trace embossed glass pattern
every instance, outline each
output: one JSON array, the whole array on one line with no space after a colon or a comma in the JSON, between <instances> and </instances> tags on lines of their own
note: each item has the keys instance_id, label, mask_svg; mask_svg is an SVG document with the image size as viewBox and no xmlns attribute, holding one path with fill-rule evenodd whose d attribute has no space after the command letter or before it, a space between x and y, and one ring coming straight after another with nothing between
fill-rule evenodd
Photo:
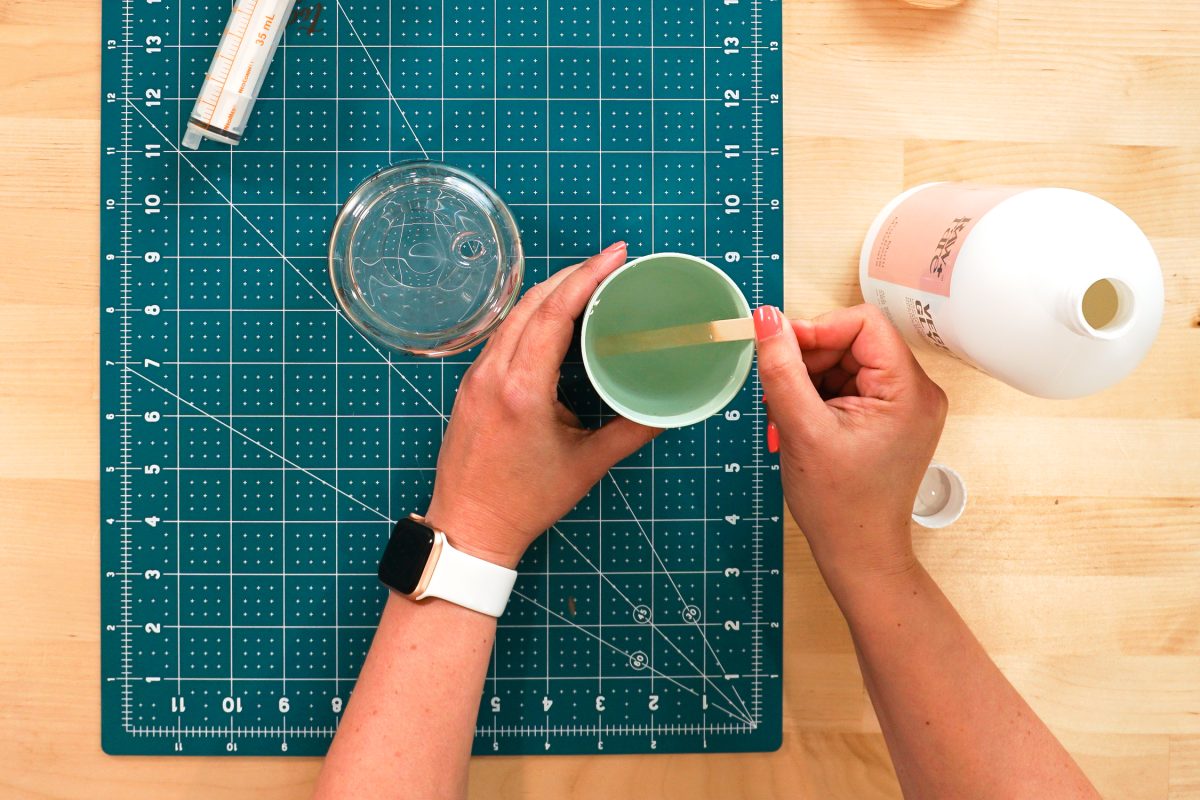
<instances>
[{"instance_id":1,"label":"embossed glass pattern","mask_svg":"<svg viewBox=\"0 0 1200 800\"><path fill-rule=\"evenodd\" d=\"M483 341L499 325L518 297L523 271L523 255L516 224L508 208L490 187L464 170L433 162L415 161L398 164L378 172L357 188L339 212L331 237L329 255L332 282L339 304L352 323L381 343L416 355L443 356L463 351Z\"/></svg>"}]
</instances>

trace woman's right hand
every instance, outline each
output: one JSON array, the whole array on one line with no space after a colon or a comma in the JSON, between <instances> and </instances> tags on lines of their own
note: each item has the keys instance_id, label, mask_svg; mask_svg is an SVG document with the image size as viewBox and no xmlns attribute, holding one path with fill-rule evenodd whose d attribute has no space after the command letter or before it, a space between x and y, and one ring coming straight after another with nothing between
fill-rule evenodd
<instances>
[{"instance_id":1,"label":"woman's right hand","mask_svg":"<svg viewBox=\"0 0 1200 800\"><path fill-rule=\"evenodd\" d=\"M947 410L946 394L926 375L899 334L877 308L863 304L807 321L788 322L776 307L761 307L754 313L760 374L771 427L770 440L779 444L784 492L789 508L807 538L820 569L836 594L839 584L910 572L916 567L910 532L911 512L915 496L940 437Z\"/></svg>"}]
</instances>

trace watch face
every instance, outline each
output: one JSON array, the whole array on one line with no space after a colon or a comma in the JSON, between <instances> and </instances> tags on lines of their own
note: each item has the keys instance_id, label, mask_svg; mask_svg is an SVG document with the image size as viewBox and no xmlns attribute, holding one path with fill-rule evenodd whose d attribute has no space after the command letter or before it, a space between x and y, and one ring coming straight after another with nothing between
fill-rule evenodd
<instances>
[{"instance_id":1,"label":"watch face","mask_svg":"<svg viewBox=\"0 0 1200 800\"><path fill-rule=\"evenodd\" d=\"M396 524L380 564L379 577L385 584L404 594L410 594L415 590L419 583L433 548L435 539L434 531L428 527L408 518L403 518Z\"/></svg>"}]
</instances>

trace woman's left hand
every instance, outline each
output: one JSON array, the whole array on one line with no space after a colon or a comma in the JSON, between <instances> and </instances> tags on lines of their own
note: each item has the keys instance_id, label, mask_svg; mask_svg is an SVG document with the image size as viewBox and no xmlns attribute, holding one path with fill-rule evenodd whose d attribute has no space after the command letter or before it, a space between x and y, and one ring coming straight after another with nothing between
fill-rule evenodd
<instances>
[{"instance_id":1,"label":"woman's left hand","mask_svg":"<svg viewBox=\"0 0 1200 800\"><path fill-rule=\"evenodd\" d=\"M588 429L558 399L559 371L573 336L574 323L601 281L626 261L626 248L622 242L576 266L565 269L530 289L495 333L462 379L438 460L434 492L426 518L431 526L444 530L455 548L512 568L530 544L574 506L611 467L651 440L660 431L617 416L599 429Z\"/></svg>"}]
</instances>

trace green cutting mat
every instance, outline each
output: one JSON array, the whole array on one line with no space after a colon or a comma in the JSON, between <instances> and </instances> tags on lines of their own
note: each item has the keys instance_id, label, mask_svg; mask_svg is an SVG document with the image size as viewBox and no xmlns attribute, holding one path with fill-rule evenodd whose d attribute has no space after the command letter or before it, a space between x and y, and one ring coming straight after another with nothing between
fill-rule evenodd
<instances>
[{"instance_id":1,"label":"green cutting mat","mask_svg":"<svg viewBox=\"0 0 1200 800\"><path fill-rule=\"evenodd\" d=\"M755 304L782 300L780 0L371 0L299 3L242 143L180 154L175 147L230 7L214 0L103 0L101 496L103 746L111 754L321 754L345 709L385 596L373 573L393 519L428 503L438 445L460 376L473 355L429 362L389 353L365 340L334 310L323 251L337 207L360 181L387 164L426 154L475 171L509 201L523 231L529 283L623 238L634 255L670 249L704 255L725 267ZM781 738L781 499L773 461L761 446L764 423L756 376L722 415L665 436L611 472L526 558L497 642L480 705L476 753L573 753L774 749ZM591 425L605 416L574 356L563 372L564 396Z\"/></svg>"}]
</instances>

